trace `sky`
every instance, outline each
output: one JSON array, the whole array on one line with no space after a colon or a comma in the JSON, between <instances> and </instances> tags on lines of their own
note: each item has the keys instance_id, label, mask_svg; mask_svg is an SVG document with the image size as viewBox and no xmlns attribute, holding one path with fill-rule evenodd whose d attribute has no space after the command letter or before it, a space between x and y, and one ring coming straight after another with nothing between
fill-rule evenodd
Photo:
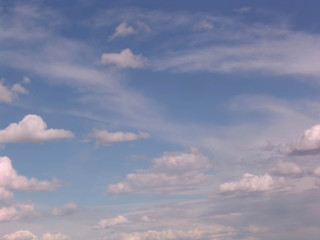
<instances>
[{"instance_id":1,"label":"sky","mask_svg":"<svg viewBox=\"0 0 320 240\"><path fill-rule=\"evenodd\" d=\"M62 0L40 1L0 0L0 240L302 240L318 240L320 233L320 157L320 32L319 1L262 1L248 0L198 1L190 0L136 1Z\"/></svg>"}]
</instances>

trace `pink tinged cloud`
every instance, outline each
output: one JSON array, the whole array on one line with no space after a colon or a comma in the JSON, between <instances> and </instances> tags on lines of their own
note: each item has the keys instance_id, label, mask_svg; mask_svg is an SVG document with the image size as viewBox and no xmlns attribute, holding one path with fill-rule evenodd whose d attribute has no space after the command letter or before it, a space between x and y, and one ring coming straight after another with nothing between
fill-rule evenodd
<instances>
[{"instance_id":1,"label":"pink tinged cloud","mask_svg":"<svg viewBox=\"0 0 320 240\"><path fill-rule=\"evenodd\" d=\"M12 123L6 128L0 131L0 143L8 143L27 142L40 143L46 141L54 140L58 139L71 138L75 135L70 131L62 129L47 129L47 125L40 116L36 115L29 114L24 117L20 122L16 123Z\"/></svg>"},{"instance_id":2,"label":"pink tinged cloud","mask_svg":"<svg viewBox=\"0 0 320 240\"><path fill-rule=\"evenodd\" d=\"M24 87L19 84L15 84L11 87L7 86L4 85L2 81L0 81L0 102L10 103L17 99L18 99L19 95L24 94L28 94L28 92Z\"/></svg>"}]
</instances>

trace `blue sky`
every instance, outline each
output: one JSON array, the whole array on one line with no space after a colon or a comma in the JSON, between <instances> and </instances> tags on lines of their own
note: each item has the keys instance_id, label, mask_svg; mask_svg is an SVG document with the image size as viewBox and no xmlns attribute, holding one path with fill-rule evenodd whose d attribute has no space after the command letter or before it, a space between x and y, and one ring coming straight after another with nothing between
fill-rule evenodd
<instances>
[{"instance_id":1,"label":"blue sky","mask_svg":"<svg viewBox=\"0 0 320 240\"><path fill-rule=\"evenodd\" d=\"M319 89L320 31L318 8L318 1L184 1L5 1L0 2L0 239L5 240L186 240L298 240L302 239L317 240L320 233L319 214L320 161Z\"/></svg>"}]
</instances>

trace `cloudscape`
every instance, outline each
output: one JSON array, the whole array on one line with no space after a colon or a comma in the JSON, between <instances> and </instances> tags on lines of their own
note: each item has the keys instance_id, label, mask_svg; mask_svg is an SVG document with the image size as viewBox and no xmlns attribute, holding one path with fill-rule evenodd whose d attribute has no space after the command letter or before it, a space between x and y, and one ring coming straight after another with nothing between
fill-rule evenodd
<instances>
[{"instance_id":1,"label":"cloudscape","mask_svg":"<svg viewBox=\"0 0 320 240\"><path fill-rule=\"evenodd\" d=\"M60 0L44 1L0 0L0 240L302 240L318 240L320 235L320 95L320 18L318 12L320 2L312 0L306 2L298 1L210 0L140 1Z\"/></svg>"}]
</instances>

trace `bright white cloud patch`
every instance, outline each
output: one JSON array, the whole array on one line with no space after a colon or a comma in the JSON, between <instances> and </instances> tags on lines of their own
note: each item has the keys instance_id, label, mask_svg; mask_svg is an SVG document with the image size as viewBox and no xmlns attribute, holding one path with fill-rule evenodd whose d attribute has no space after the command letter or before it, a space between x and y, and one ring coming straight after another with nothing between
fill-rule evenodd
<instances>
[{"instance_id":1,"label":"bright white cloud patch","mask_svg":"<svg viewBox=\"0 0 320 240\"><path fill-rule=\"evenodd\" d=\"M12 166L11 161L8 157L4 156L5 157L0 157L0 190L1 196L0 201L6 201L13 197L13 191L53 191L61 186L61 182L55 179L51 182L47 181L40 181L34 178L27 179L27 177L19 175L17 173Z\"/></svg>"},{"instance_id":2,"label":"bright white cloud patch","mask_svg":"<svg viewBox=\"0 0 320 240\"><path fill-rule=\"evenodd\" d=\"M4 85L3 81L0 81L0 102L10 103L12 102L19 97L19 95L23 94L27 94L28 92L24 87L19 84L15 84L12 86L11 87L7 86Z\"/></svg>"},{"instance_id":3,"label":"bright white cloud patch","mask_svg":"<svg viewBox=\"0 0 320 240\"><path fill-rule=\"evenodd\" d=\"M285 146L282 150L285 153L293 155L309 155L320 154L320 125L315 125L309 129L305 130L303 135L297 140Z\"/></svg>"},{"instance_id":4,"label":"bright white cloud patch","mask_svg":"<svg viewBox=\"0 0 320 240\"><path fill-rule=\"evenodd\" d=\"M73 214L78 211L79 208L77 204L73 202L69 202L59 207L53 208L51 212L53 216L60 216L69 215Z\"/></svg>"},{"instance_id":5,"label":"bright white cloud patch","mask_svg":"<svg viewBox=\"0 0 320 240\"><path fill-rule=\"evenodd\" d=\"M276 167L272 169L272 174L280 176L289 177L302 177L303 175L303 170L296 164L292 162L279 162Z\"/></svg>"},{"instance_id":6,"label":"bright white cloud patch","mask_svg":"<svg viewBox=\"0 0 320 240\"><path fill-rule=\"evenodd\" d=\"M191 149L191 152L187 153L183 152L173 153L165 153L162 157L153 159L153 168L146 170L140 170L136 173L128 174L124 180L118 183L109 185L107 192L113 194L119 194L133 192L154 192L159 194L162 193L173 193L193 190L198 189L211 179L212 176L204 173L210 168L210 161L196 149Z\"/></svg>"},{"instance_id":7,"label":"bright white cloud patch","mask_svg":"<svg viewBox=\"0 0 320 240\"><path fill-rule=\"evenodd\" d=\"M112 227L118 225L127 223L130 221L125 217L120 215L114 218L103 219L99 221L98 225L94 228L97 229L103 229Z\"/></svg>"},{"instance_id":8,"label":"bright white cloud patch","mask_svg":"<svg viewBox=\"0 0 320 240\"><path fill-rule=\"evenodd\" d=\"M128 48L123 50L119 53L106 53L102 54L101 59L101 63L104 64L111 64L115 65L119 68L142 68L145 66L146 62L146 58L141 55L134 55L131 50Z\"/></svg>"},{"instance_id":9,"label":"bright white cloud patch","mask_svg":"<svg viewBox=\"0 0 320 240\"><path fill-rule=\"evenodd\" d=\"M28 142L38 143L51 140L67 138L71 138L74 136L72 132L61 129L47 129L47 125L40 116L28 114L20 122L16 123L12 123L6 128L0 131L0 143Z\"/></svg>"},{"instance_id":10,"label":"bright white cloud patch","mask_svg":"<svg viewBox=\"0 0 320 240\"><path fill-rule=\"evenodd\" d=\"M242 178L237 181L229 182L224 183L219 186L219 191L220 193L224 193L251 192L265 192L274 190L278 188L279 187L277 181L270 176L269 174L261 175L255 175L247 173L242 176Z\"/></svg>"},{"instance_id":11,"label":"bright white cloud patch","mask_svg":"<svg viewBox=\"0 0 320 240\"><path fill-rule=\"evenodd\" d=\"M7 234L2 237L2 240L38 240L38 237L29 231L27 230L22 230L9 234Z\"/></svg>"},{"instance_id":12,"label":"bright white cloud patch","mask_svg":"<svg viewBox=\"0 0 320 240\"><path fill-rule=\"evenodd\" d=\"M70 237L64 234L60 233L46 233L42 235L42 240L67 240L71 239Z\"/></svg>"},{"instance_id":13,"label":"bright white cloud patch","mask_svg":"<svg viewBox=\"0 0 320 240\"><path fill-rule=\"evenodd\" d=\"M122 37L134 34L136 33L136 30L131 26L127 26L127 24L128 23L124 22L122 23L116 27L115 32L110 38L110 40L112 40L116 38L117 37Z\"/></svg>"},{"instance_id":14,"label":"bright white cloud patch","mask_svg":"<svg viewBox=\"0 0 320 240\"><path fill-rule=\"evenodd\" d=\"M149 138L151 136L147 133L143 132L139 132L138 134L130 132L120 132L122 131L116 132L109 132L105 130L100 130L94 129L92 134L91 135L92 137L96 139L96 144L108 145L116 143L131 141L135 141L136 140Z\"/></svg>"}]
</instances>

